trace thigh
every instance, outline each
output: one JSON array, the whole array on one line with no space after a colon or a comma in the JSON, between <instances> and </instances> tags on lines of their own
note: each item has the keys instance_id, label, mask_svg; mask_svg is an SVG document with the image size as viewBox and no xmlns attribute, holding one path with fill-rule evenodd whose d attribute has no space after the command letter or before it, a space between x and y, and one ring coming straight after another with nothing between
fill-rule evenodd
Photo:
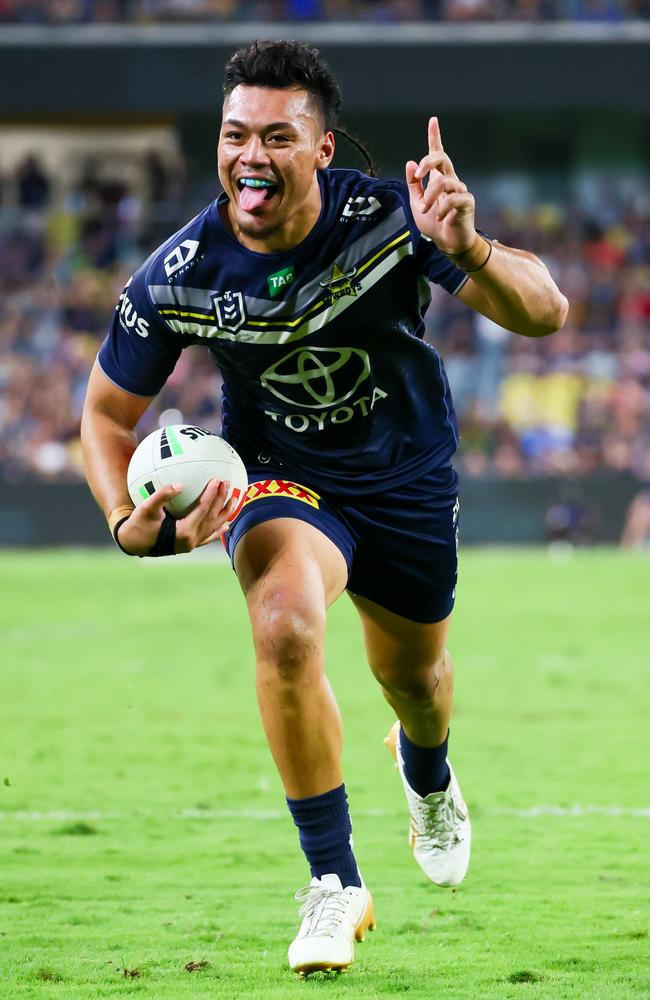
<instances>
[{"instance_id":1,"label":"thigh","mask_svg":"<svg viewBox=\"0 0 650 1000\"><path fill-rule=\"evenodd\" d=\"M275 516L254 524L240 538L234 552L233 564L241 586L249 605L263 603L267 606L293 608L314 605L324 609L336 600L345 589L348 576L348 568L345 557L337 545L324 533L311 523L294 517Z\"/></svg>"},{"instance_id":2,"label":"thigh","mask_svg":"<svg viewBox=\"0 0 650 1000\"><path fill-rule=\"evenodd\" d=\"M435 623L420 623L398 615L368 599L357 595L350 595L361 618L368 661L373 672L381 681L392 682L411 674L429 670L433 665L441 662L445 655L451 617Z\"/></svg>"},{"instance_id":3,"label":"thigh","mask_svg":"<svg viewBox=\"0 0 650 1000\"><path fill-rule=\"evenodd\" d=\"M282 477L282 473L267 468L251 466L248 470L249 484L243 507L223 540L245 594L263 576L287 562L291 567L301 567L303 563L318 567L321 576L326 584L326 593L337 596L342 572L347 583L356 544L347 526L324 498L307 486ZM292 568L291 579L297 575Z\"/></svg>"},{"instance_id":4,"label":"thigh","mask_svg":"<svg viewBox=\"0 0 650 1000\"><path fill-rule=\"evenodd\" d=\"M265 600L281 608L283 600L286 606L308 608L315 603L327 608L346 587L354 552L354 540L346 525L323 497L309 487L286 478L280 473L266 467L250 466L249 471L249 485L244 503L224 541L250 608L259 599L261 584L265 583Z\"/></svg>"}]
</instances>

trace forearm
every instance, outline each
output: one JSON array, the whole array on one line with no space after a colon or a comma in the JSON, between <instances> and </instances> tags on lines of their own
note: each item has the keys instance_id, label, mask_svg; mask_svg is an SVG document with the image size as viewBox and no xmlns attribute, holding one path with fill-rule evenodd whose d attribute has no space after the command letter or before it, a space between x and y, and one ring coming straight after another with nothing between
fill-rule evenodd
<instances>
[{"instance_id":1,"label":"forearm","mask_svg":"<svg viewBox=\"0 0 650 1000\"><path fill-rule=\"evenodd\" d=\"M82 451L87 482L95 499L107 518L117 508L128 505L133 507L126 484L128 464L137 444L137 440L134 431L122 425L111 416L96 409L91 409L84 412L81 428Z\"/></svg>"},{"instance_id":2,"label":"forearm","mask_svg":"<svg viewBox=\"0 0 650 1000\"><path fill-rule=\"evenodd\" d=\"M525 336L540 337L554 332L563 326L568 310L568 301L557 287L545 265L534 254L492 242L490 255L485 266L481 266L490 248L483 237L477 237L470 252L454 261L470 274L470 280L461 292L461 298L506 329Z\"/></svg>"}]
</instances>

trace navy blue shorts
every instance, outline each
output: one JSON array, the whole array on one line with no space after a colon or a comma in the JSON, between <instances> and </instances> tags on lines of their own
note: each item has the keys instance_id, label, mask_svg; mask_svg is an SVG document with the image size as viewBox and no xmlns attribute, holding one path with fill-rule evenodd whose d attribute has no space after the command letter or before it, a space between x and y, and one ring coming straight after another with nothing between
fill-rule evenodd
<instances>
[{"instance_id":1,"label":"navy blue shorts","mask_svg":"<svg viewBox=\"0 0 650 1000\"><path fill-rule=\"evenodd\" d=\"M453 609L457 576L458 498L432 490L425 479L383 493L364 495L357 500L325 497L311 489L309 485L289 478L287 470L277 471L264 466L249 466L249 486L245 503L224 541L232 561L238 541L252 526L276 518L296 518L312 524L327 536L342 552L348 567L348 589L352 594L362 596L399 615L416 622L431 623L445 619ZM450 469L451 482L455 491L456 474Z\"/></svg>"}]
</instances>

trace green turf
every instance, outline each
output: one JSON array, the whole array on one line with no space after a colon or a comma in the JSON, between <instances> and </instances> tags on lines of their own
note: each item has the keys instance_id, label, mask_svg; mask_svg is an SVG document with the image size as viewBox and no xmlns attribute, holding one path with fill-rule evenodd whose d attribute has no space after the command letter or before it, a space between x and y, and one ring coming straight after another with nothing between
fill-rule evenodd
<instances>
[{"instance_id":1,"label":"green turf","mask_svg":"<svg viewBox=\"0 0 650 1000\"><path fill-rule=\"evenodd\" d=\"M257 717L248 626L235 578L224 563L127 560L118 554L22 553L0 555L3 582L0 699L0 998L62 998L130 997L173 998L414 997L633 1000L650 996L650 855L649 571L648 559L611 552L584 552L564 561L540 551L465 553L451 646L456 662L457 700L451 739L453 759L474 819L474 855L469 877L456 893L430 886L407 852L405 811L399 780L380 741L392 718L366 668L355 613L345 598L332 610L328 643L329 668L346 720L346 777L353 813L357 854L376 903L379 928L358 950L353 969L337 978L296 979L286 968L286 948L298 921L292 894L307 877ZM557 806L555 814L522 811ZM186 972L189 962L208 965Z\"/></svg>"}]
</instances>

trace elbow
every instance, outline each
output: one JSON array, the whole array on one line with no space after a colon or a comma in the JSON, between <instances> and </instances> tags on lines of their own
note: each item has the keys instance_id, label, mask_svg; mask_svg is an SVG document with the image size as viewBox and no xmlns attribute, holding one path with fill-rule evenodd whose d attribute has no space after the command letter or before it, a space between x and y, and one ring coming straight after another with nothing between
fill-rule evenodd
<instances>
[{"instance_id":1,"label":"elbow","mask_svg":"<svg viewBox=\"0 0 650 1000\"><path fill-rule=\"evenodd\" d=\"M532 321L526 330L521 331L525 336L539 338L548 336L562 329L566 321L569 310L569 303L566 297L556 289L556 294L546 301L544 311Z\"/></svg>"},{"instance_id":2,"label":"elbow","mask_svg":"<svg viewBox=\"0 0 650 1000\"><path fill-rule=\"evenodd\" d=\"M549 331L549 333L557 332L563 328L567 319L569 311L569 300L558 290L555 304L552 327Z\"/></svg>"}]
</instances>

